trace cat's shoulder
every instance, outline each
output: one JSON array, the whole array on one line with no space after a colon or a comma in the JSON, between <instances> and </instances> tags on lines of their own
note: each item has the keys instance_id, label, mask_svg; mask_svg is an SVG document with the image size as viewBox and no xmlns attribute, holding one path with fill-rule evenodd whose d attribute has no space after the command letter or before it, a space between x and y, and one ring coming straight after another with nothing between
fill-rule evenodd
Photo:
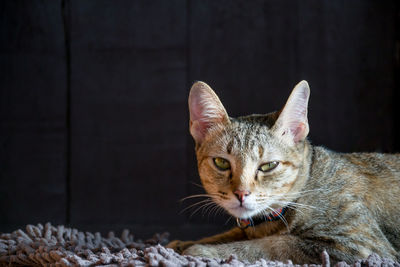
<instances>
[{"instance_id":1,"label":"cat's shoulder","mask_svg":"<svg viewBox=\"0 0 400 267\"><path fill-rule=\"evenodd\" d=\"M319 146L313 147L314 154L313 156L315 161L328 165L331 164L352 169L373 170L374 172L389 171L395 171L400 172L400 153L392 154L387 153L365 152L360 152L346 153L336 152L327 148Z\"/></svg>"}]
</instances>

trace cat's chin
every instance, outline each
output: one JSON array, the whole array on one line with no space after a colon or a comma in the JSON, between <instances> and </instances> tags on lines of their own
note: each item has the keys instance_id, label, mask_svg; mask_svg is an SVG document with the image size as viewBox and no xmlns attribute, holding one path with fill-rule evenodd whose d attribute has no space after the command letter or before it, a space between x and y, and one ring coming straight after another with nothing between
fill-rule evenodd
<instances>
[{"instance_id":1,"label":"cat's chin","mask_svg":"<svg viewBox=\"0 0 400 267\"><path fill-rule=\"evenodd\" d=\"M246 219L248 219L256 215L257 214L257 210L253 209L251 209L241 206L238 207L229 209L229 212L234 216L237 218Z\"/></svg>"}]
</instances>

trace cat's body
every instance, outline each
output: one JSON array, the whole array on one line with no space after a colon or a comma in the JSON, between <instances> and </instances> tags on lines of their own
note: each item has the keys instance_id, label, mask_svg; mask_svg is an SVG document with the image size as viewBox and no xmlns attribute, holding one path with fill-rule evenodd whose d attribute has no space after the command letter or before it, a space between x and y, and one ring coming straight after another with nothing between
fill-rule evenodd
<instances>
[{"instance_id":1,"label":"cat's body","mask_svg":"<svg viewBox=\"0 0 400 267\"><path fill-rule=\"evenodd\" d=\"M215 93L204 83L198 82L192 88L189 104L191 115L191 132L196 142L196 152L200 176L204 187L212 199L236 218L262 218L280 208L285 208L286 212L280 216L280 220L266 222L243 229L236 227L225 233L195 241L174 241L168 246L186 254L210 257L225 258L233 254L244 260L254 261L260 258L285 261L289 259L296 263L320 263L320 254L324 249L328 252L334 262L345 261L350 263L373 253L400 261L400 156L374 153L353 153L349 154L337 153L321 147L312 146L306 138L308 133L307 106L309 91L307 83L303 82L297 85L282 111L263 115L255 115L230 119Z\"/></svg>"}]
</instances>

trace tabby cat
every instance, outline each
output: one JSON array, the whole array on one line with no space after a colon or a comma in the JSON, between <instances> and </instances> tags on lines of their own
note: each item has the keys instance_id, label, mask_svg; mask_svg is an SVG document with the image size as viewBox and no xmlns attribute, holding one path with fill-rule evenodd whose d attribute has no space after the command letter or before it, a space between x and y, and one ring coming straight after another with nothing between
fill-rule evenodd
<instances>
[{"instance_id":1,"label":"tabby cat","mask_svg":"<svg viewBox=\"0 0 400 267\"><path fill-rule=\"evenodd\" d=\"M194 241L173 241L167 246L185 254L215 258L226 258L235 253L239 259L253 262L260 258L283 261L291 259L295 264L320 263L320 254L324 249L328 252L333 262L345 261L349 263L374 253L400 261L400 155L373 153L337 153L322 147L311 145L307 138L309 131L307 116L307 108L310 91L307 81L303 81L296 85L282 110L264 115L253 115L234 118L229 117L218 97L208 85L202 82L196 82L191 89L189 97L190 123L190 132L195 141L199 172L203 186L214 202L222 207L230 214L237 218L238 226L224 233Z\"/></svg>"}]
</instances>

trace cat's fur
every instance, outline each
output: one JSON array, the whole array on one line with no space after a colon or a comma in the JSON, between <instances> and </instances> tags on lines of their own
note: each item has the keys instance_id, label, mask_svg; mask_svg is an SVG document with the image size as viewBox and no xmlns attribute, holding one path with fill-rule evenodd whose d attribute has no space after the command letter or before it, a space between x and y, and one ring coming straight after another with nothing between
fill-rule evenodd
<instances>
[{"instance_id":1,"label":"cat's fur","mask_svg":"<svg viewBox=\"0 0 400 267\"><path fill-rule=\"evenodd\" d=\"M400 261L400 154L395 155L374 153L353 153L349 154L337 153L322 147L312 146L306 137L308 133L307 108L310 91L307 82L302 81L295 87L284 108L279 112L235 118L230 118L213 90L204 82L196 82L192 87L189 98L190 120L190 131L195 141L199 173L204 187L211 198L233 216L243 218L262 216L280 207L289 207L282 220L263 223L243 230L237 227L225 233L195 241L173 241L168 246L186 254L199 256L225 258L234 253L242 260L254 261L260 258L283 261L289 259L298 264L320 262L320 254L324 249L328 252L334 262L343 261L350 263L374 253ZM231 163L231 169L222 171L215 166L213 160L216 156L226 159ZM261 172L259 165L272 161L279 162L278 166L270 172ZM246 190L250 194L244 197L242 207L238 198L235 194L236 190Z\"/></svg>"}]
</instances>

